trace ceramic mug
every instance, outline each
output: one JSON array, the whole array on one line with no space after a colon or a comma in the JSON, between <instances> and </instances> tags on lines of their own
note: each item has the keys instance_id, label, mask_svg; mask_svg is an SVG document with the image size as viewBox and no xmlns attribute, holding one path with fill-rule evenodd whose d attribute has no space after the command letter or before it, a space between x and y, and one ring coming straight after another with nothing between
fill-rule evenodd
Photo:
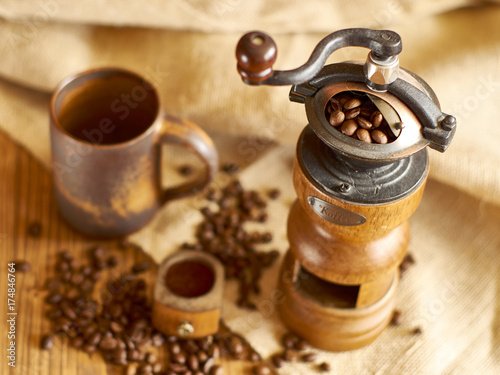
<instances>
[{"instance_id":1,"label":"ceramic mug","mask_svg":"<svg viewBox=\"0 0 500 375\"><path fill-rule=\"evenodd\" d=\"M165 115L161 107L158 93L154 86L135 73L117 68L105 68L87 71L65 79L53 94L50 105L50 129L54 185L57 203L61 214L71 225L83 233L99 237L122 236L138 230L145 225L166 202L200 191L213 179L218 167L218 157L213 142L205 132L193 123ZM204 163L204 173L194 180L180 186L163 189L161 185L161 144L179 144L194 151Z\"/></svg>"}]
</instances>

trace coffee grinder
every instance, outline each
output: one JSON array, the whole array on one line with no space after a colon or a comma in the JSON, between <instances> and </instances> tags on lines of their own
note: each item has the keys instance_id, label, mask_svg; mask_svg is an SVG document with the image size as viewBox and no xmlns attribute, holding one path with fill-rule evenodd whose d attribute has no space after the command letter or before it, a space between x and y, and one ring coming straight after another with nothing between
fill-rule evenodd
<instances>
[{"instance_id":1,"label":"coffee grinder","mask_svg":"<svg viewBox=\"0 0 500 375\"><path fill-rule=\"evenodd\" d=\"M432 90L420 77L399 67L398 54L403 50L400 36L392 31L355 28L337 31L324 38L314 49L308 61L297 69L282 71L272 69L277 55L276 45L271 37L260 31L249 32L240 39L236 51L238 71L245 83L252 85L291 85L290 101L304 104L309 123L299 137L293 171L293 181L298 198L290 210L287 230L290 248L283 261L278 283L286 298L278 307L281 318L289 329L315 346L324 350L337 351L356 349L373 341L389 323L392 315L399 276L398 267L405 255L409 239L409 218L419 205L428 173L427 146L444 153L456 131L456 118L442 112L436 96ZM365 47L370 50L366 62L345 62L323 66L332 52L347 46Z\"/></svg>"}]
</instances>

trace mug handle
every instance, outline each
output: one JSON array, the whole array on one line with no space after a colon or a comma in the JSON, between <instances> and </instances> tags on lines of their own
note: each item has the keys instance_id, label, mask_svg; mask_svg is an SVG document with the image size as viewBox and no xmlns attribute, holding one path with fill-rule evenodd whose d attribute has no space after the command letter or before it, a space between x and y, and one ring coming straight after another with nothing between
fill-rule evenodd
<instances>
[{"instance_id":1,"label":"mug handle","mask_svg":"<svg viewBox=\"0 0 500 375\"><path fill-rule=\"evenodd\" d=\"M163 117L158 139L158 143L171 144L176 144L190 149L196 153L203 162L205 167L204 173L194 180L181 185L168 188L162 191L160 199L162 205L168 201L196 193L206 187L213 179L218 169L218 154L213 142L206 132L192 122L169 115L164 115ZM158 146L158 166L161 166L161 148Z\"/></svg>"}]
</instances>

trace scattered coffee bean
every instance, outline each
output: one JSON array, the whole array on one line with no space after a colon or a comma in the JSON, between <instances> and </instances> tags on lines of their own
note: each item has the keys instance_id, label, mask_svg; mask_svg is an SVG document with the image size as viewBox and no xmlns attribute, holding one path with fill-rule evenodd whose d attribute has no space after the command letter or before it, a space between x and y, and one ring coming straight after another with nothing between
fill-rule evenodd
<instances>
[{"instance_id":1,"label":"scattered coffee bean","mask_svg":"<svg viewBox=\"0 0 500 375\"><path fill-rule=\"evenodd\" d=\"M237 163L233 162L227 162L222 166L222 170L226 173L230 175L236 174L239 170L239 166Z\"/></svg>"},{"instance_id":2,"label":"scattered coffee bean","mask_svg":"<svg viewBox=\"0 0 500 375\"><path fill-rule=\"evenodd\" d=\"M27 232L30 237L37 238L41 236L42 230L42 226L40 222L35 221L30 223L27 228Z\"/></svg>"},{"instance_id":3,"label":"scattered coffee bean","mask_svg":"<svg viewBox=\"0 0 500 375\"><path fill-rule=\"evenodd\" d=\"M317 355L314 353L306 353L301 356L301 361L304 362L312 362L316 361Z\"/></svg>"},{"instance_id":4,"label":"scattered coffee bean","mask_svg":"<svg viewBox=\"0 0 500 375\"><path fill-rule=\"evenodd\" d=\"M281 194L280 190L275 188L269 191L268 195L270 199L275 200L279 198Z\"/></svg>"},{"instance_id":5,"label":"scattered coffee bean","mask_svg":"<svg viewBox=\"0 0 500 375\"><path fill-rule=\"evenodd\" d=\"M321 372L328 372L332 369L331 368L330 364L326 362L321 362L323 363L319 364L318 369Z\"/></svg>"},{"instance_id":6,"label":"scattered coffee bean","mask_svg":"<svg viewBox=\"0 0 500 375\"><path fill-rule=\"evenodd\" d=\"M276 368L280 368L284 365L285 361L280 354L276 354L271 357L271 360L273 364Z\"/></svg>"},{"instance_id":7,"label":"scattered coffee bean","mask_svg":"<svg viewBox=\"0 0 500 375\"><path fill-rule=\"evenodd\" d=\"M292 349L299 340L299 339L297 336L290 332L286 332L282 337L281 342L284 348L288 349Z\"/></svg>"},{"instance_id":8,"label":"scattered coffee bean","mask_svg":"<svg viewBox=\"0 0 500 375\"><path fill-rule=\"evenodd\" d=\"M302 351L307 349L309 348L309 344L306 340L300 339L295 343L294 348L294 349L298 351Z\"/></svg>"},{"instance_id":9,"label":"scattered coffee bean","mask_svg":"<svg viewBox=\"0 0 500 375\"><path fill-rule=\"evenodd\" d=\"M194 172L195 171L193 167L189 165L182 165L178 168L178 172L181 176L188 177L192 176Z\"/></svg>"},{"instance_id":10,"label":"scattered coffee bean","mask_svg":"<svg viewBox=\"0 0 500 375\"><path fill-rule=\"evenodd\" d=\"M54 293L48 295L45 300L48 304L55 305L59 303L62 299L62 295L59 293Z\"/></svg>"},{"instance_id":11,"label":"scattered coffee bean","mask_svg":"<svg viewBox=\"0 0 500 375\"><path fill-rule=\"evenodd\" d=\"M8 263L15 263L15 265L14 267L17 273L18 272L25 273L30 271L31 269L31 265L29 262L22 260L16 260Z\"/></svg>"},{"instance_id":12,"label":"scattered coffee bean","mask_svg":"<svg viewBox=\"0 0 500 375\"><path fill-rule=\"evenodd\" d=\"M396 326L397 326L401 325L403 321L403 317L402 313L398 310L394 310L393 313L390 324Z\"/></svg>"},{"instance_id":13,"label":"scattered coffee bean","mask_svg":"<svg viewBox=\"0 0 500 375\"><path fill-rule=\"evenodd\" d=\"M400 273L401 276L405 271L407 271L409 267L413 265L415 262L415 261L412 255L408 253L405 256L399 267Z\"/></svg>"},{"instance_id":14,"label":"scattered coffee bean","mask_svg":"<svg viewBox=\"0 0 500 375\"><path fill-rule=\"evenodd\" d=\"M211 369L210 371L210 375L222 375L224 374L224 370L222 366L218 365L214 365Z\"/></svg>"},{"instance_id":15,"label":"scattered coffee bean","mask_svg":"<svg viewBox=\"0 0 500 375\"><path fill-rule=\"evenodd\" d=\"M421 335L423 332L421 328L419 327L414 328L411 332L414 335Z\"/></svg>"},{"instance_id":16,"label":"scattered coffee bean","mask_svg":"<svg viewBox=\"0 0 500 375\"><path fill-rule=\"evenodd\" d=\"M40 345L42 350L50 350L53 348L55 339L54 340L54 336L51 334L45 334L41 339L41 343Z\"/></svg>"},{"instance_id":17,"label":"scattered coffee bean","mask_svg":"<svg viewBox=\"0 0 500 375\"><path fill-rule=\"evenodd\" d=\"M257 364L252 367L252 374L255 375L269 375L272 373L270 368L267 365L263 364Z\"/></svg>"},{"instance_id":18,"label":"scattered coffee bean","mask_svg":"<svg viewBox=\"0 0 500 375\"><path fill-rule=\"evenodd\" d=\"M132 270L133 273L136 274L142 273L148 270L150 270L149 269L151 265L149 262L145 261L143 262L138 262L133 265Z\"/></svg>"},{"instance_id":19,"label":"scattered coffee bean","mask_svg":"<svg viewBox=\"0 0 500 375\"><path fill-rule=\"evenodd\" d=\"M298 353L295 350L291 349L286 349L283 354L283 358L288 362L292 362L297 361L298 357Z\"/></svg>"}]
</instances>

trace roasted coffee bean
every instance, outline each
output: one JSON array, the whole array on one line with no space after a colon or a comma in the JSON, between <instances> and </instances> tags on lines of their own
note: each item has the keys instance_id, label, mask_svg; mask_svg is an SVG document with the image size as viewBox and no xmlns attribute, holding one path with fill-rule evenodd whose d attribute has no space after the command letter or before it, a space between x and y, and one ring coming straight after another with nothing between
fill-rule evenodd
<instances>
[{"instance_id":1,"label":"roasted coffee bean","mask_svg":"<svg viewBox=\"0 0 500 375\"><path fill-rule=\"evenodd\" d=\"M88 251L88 253L91 259L103 259L105 255L105 249L101 246L93 246L95 247L91 247Z\"/></svg>"},{"instance_id":2,"label":"roasted coffee bean","mask_svg":"<svg viewBox=\"0 0 500 375\"><path fill-rule=\"evenodd\" d=\"M275 189L271 189L268 194L269 198L273 200L278 199L280 197L281 193L279 189L273 188Z\"/></svg>"},{"instance_id":3,"label":"roasted coffee bean","mask_svg":"<svg viewBox=\"0 0 500 375\"><path fill-rule=\"evenodd\" d=\"M66 297L68 300L72 300L76 299L80 297L80 292L76 287L72 287L68 289L66 293Z\"/></svg>"},{"instance_id":4,"label":"roasted coffee bean","mask_svg":"<svg viewBox=\"0 0 500 375\"><path fill-rule=\"evenodd\" d=\"M60 303L60 307L63 313L67 318L71 320L75 320L77 317L77 315L75 311L73 306L71 306L71 303L67 301L63 301Z\"/></svg>"},{"instance_id":5,"label":"roasted coffee bean","mask_svg":"<svg viewBox=\"0 0 500 375\"><path fill-rule=\"evenodd\" d=\"M415 261L412 255L410 254L406 254L402 262L399 267L400 273L403 274L409 267L415 263Z\"/></svg>"},{"instance_id":6,"label":"roasted coffee bean","mask_svg":"<svg viewBox=\"0 0 500 375\"><path fill-rule=\"evenodd\" d=\"M153 368L151 364L143 364L138 367L138 374L143 375L148 375L152 373Z\"/></svg>"},{"instance_id":7,"label":"roasted coffee bean","mask_svg":"<svg viewBox=\"0 0 500 375\"><path fill-rule=\"evenodd\" d=\"M56 292L48 295L45 300L48 304L54 305L59 303L62 299L63 298L61 294Z\"/></svg>"},{"instance_id":8,"label":"roasted coffee bean","mask_svg":"<svg viewBox=\"0 0 500 375\"><path fill-rule=\"evenodd\" d=\"M100 332L94 332L90 337L87 342L87 344L94 346L95 346L99 345L101 341L102 335Z\"/></svg>"},{"instance_id":9,"label":"roasted coffee bean","mask_svg":"<svg viewBox=\"0 0 500 375\"><path fill-rule=\"evenodd\" d=\"M351 98L353 99L348 100L343 104L343 108L346 110L350 110L354 108L360 107L362 103L360 99L356 98Z\"/></svg>"},{"instance_id":10,"label":"roasted coffee bean","mask_svg":"<svg viewBox=\"0 0 500 375\"><path fill-rule=\"evenodd\" d=\"M214 365L215 364L215 360L214 357L209 357L205 362L202 369L205 374L208 374Z\"/></svg>"},{"instance_id":11,"label":"roasted coffee bean","mask_svg":"<svg viewBox=\"0 0 500 375\"><path fill-rule=\"evenodd\" d=\"M116 348L112 353L113 358L116 359L122 359L126 360L127 356L127 351L123 349L119 348Z\"/></svg>"},{"instance_id":12,"label":"roasted coffee bean","mask_svg":"<svg viewBox=\"0 0 500 375\"><path fill-rule=\"evenodd\" d=\"M174 363L181 364L185 364L187 359L186 355L182 352L171 356L171 361Z\"/></svg>"},{"instance_id":13,"label":"roasted coffee bean","mask_svg":"<svg viewBox=\"0 0 500 375\"><path fill-rule=\"evenodd\" d=\"M284 365L285 361L283 357L279 354L276 354L271 357L271 360L273 364L276 368L280 368Z\"/></svg>"},{"instance_id":14,"label":"roasted coffee bean","mask_svg":"<svg viewBox=\"0 0 500 375\"><path fill-rule=\"evenodd\" d=\"M421 335L423 332L421 328L419 327L414 328L411 332L414 335Z\"/></svg>"},{"instance_id":15,"label":"roasted coffee bean","mask_svg":"<svg viewBox=\"0 0 500 375\"><path fill-rule=\"evenodd\" d=\"M396 326L397 326L401 325L403 321L403 317L402 313L398 310L394 310L393 313L390 324Z\"/></svg>"},{"instance_id":16,"label":"roasted coffee bean","mask_svg":"<svg viewBox=\"0 0 500 375\"><path fill-rule=\"evenodd\" d=\"M192 176L195 170L194 169L191 165L187 165L187 164L185 165L181 165L178 169L178 173L182 176L187 177Z\"/></svg>"},{"instance_id":17,"label":"roasted coffee bean","mask_svg":"<svg viewBox=\"0 0 500 375\"><path fill-rule=\"evenodd\" d=\"M148 261L144 261L142 262L138 262L133 265L132 270L133 273L136 274L142 273L150 269L151 265Z\"/></svg>"},{"instance_id":18,"label":"roasted coffee bean","mask_svg":"<svg viewBox=\"0 0 500 375\"><path fill-rule=\"evenodd\" d=\"M82 346L82 350L89 354L90 354L94 353L97 349L96 346L89 344L85 344ZM126 364L126 362L122 363L114 362L117 364Z\"/></svg>"},{"instance_id":19,"label":"roasted coffee bean","mask_svg":"<svg viewBox=\"0 0 500 375\"><path fill-rule=\"evenodd\" d=\"M146 354L146 362L148 362L150 364L154 364L157 360L157 358L155 354L150 352Z\"/></svg>"},{"instance_id":20,"label":"roasted coffee bean","mask_svg":"<svg viewBox=\"0 0 500 375\"><path fill-rule=\"evenodd\" d=\"M368 130L361 128L356 131L356 135L358 139L366 143L371 143L372 139L371 138L370 133Z\"/></svg>"},{"instance_id":21,"label":"roasted coffee bean","mask_svg":"<svg viewBox=\"0 0 500 375\"><path fill-rule=\"evenodd\" d=\"M321 362L323 363L319 364L318 369L320 372L327 372L331 370L330 364L326 362Z\"/></svg>"},{"instance_id":22,"label":"roasted coffee bean","mask_svg":"<svg viewBox=\"0 0 500 375\"><path fill-rule=\"evenodd\" d=\"M118 263L118 259L117 257L112 255L113 256L109 256L106 260L107 267L111 268L115 267Z\"/></svg>"},{"instance_id":23,"label":"roasted coffee bean","mask_svg":"<svg viewBox=\"0 0 500 375\"><path fill-rule=\"evenodd\" d=\"M114 350L117 346L117 342L115 338L107 336L104 336L101 340L99 344L99 348L105 350Z\"/></svg>"},{"instance_id":24,"label":"roasted coffee bean","mask_svg":"<svg viewBox=\"0 0 500 375\"><path fill-rule=\"evenodd\" d=\"M202 350L200 350L196 355L198 359L198 362L202 364L208 359L208 356L206 352Z\"/></svg>"},{"instance_id":25,"label":"roasted coffee bean","mask_svg":"<svg viewBox=\"0 0 500 375\"><path fill-rule=\"evenodd\" d=\"M15 265L14 267L16 272L18 272L25 273L30 271L31 269L31 265L29 262L22 260L16 260L8 263L15 263Z\"/></svg>"},{"instance_id":26,"label":"roasted coffee bean","mask_svg":"<svg viewBox=\"0 0 500 375\"><path fill-rule=\"evenodd\" d=\"M342 125L342 124L346 118L346 114L340 110L338 110L332 112L329 117L329 123L334 127L336 127Z\"/></svg>"},{"instance_id":27,"label":"roasted coffee bean","mask_svg":"<svg viewBox=\"0 0 500 375\"><path fill-rule=\"evenodd\" d=\"M79 336L75 337L71 340L71 345L75 348L81 348L83 346L84 342L83 338Z\"/></svg>"},{"instance_id":28,"label":"roasted coffee bean","mask_svg":"<svg viewBox=\"0 0 500 375\"><path fill-rule=\"evenodd\" d=\"M158 374L162 372L163 368L163 367L160 362L159 364L158 362L152 365L152 371L154 374Z\"/></svg>"},{"instance_id":29,"label":"roasted coffee bean","mask_svg":"<svg viewBox=\"0 0 500 375\"><path fill-rule=\"evenodd\" d=\"M53 292L57 292L59 291L62 284L58 278L53 277L46 280L44 286L46 290Z\"/></svg>"},{"instance_id":30,"label":"roasted coffee bean","mask_svg":"<svg viewBox=\"0 0 500 375\"><path fill-rule=\"evenodd\" d=\"M199 363L197 355L193 354L190 354L187 359L187 364L190 370L194 371L198 370L199 366Z\"/></svg>"},{"instance_id":31,"label":"roasted coffee bean","mask_svg":"<svg viewBox=\"0 0 500 375\"><path fill-rule=\"evenodd\" d=\"M300 339L295 343L294 348L296 350L301 351L305 350L309 348L309 344L306 340L302 339Z\"/></svg>"},{"instance_id":32,"label":"roasted coffee bean","mask_svg":"<svg viewBox=\"0 0 500 375\"><path fill-rule=\"evenodd\" d=\"M347 120L357 118L357 117L360 113L361 112L361 108L359 107L355 108L354 108L345 112L345 120Z\"/></svg>"},{"instance_id":33,"label":"roasted coffee bean","mask_svg":"<svg viewBox=\"0 0 500 375\"><path fill-rule=\"evenodd\" d=\"M180 353L181 353L181 347L179 343L175 342L172 342L169 348L170 350L170 354L172 355L176 355ZM171 337L173 336L168 336Z\"/></svg>"},{"instance_id":34,"label":"roasted coffee bean","mask_svg":"<svg viewBox=\"0 0 500 375\"><path fill-rule=\"evenodd\" d=\"M262 360L262 359L259 354L260 353L255 352L251 352L249 358L247 358L251 361L249 362L258 362Z\"/></svg>"},{"instance_id":35,"label":"roasted coffee bean","mask_svg":"<svg viewBox=\"0 0 500 375\"><path fill-rule=\"evenodd\" d=\"M257 364L252 367L252 374L255 375L268 375L272 373L270 368L266 365L264 364Z\"/></svg>"},{"instance_id":36,"label":"roasted coffee bean","mask_svg":"<svg viewBox=\"0 0 500 375\"><path fill-rule=\"evenodd\" d=\"M316 360L317 356L315 353L306 353L301 356L301 361L304 362L314 362Z\"/></svg>"},{"instance_id":37,"label":"roasted coffee bean","mask_svg":"<svg viewBox=\"0 0 500 375\"><path fill-rule=\"evenodd\" d=\"M341 132L346 135L351 136L355 133L358 128L358 124L357 124L356 120L351 119L344 122L341 127Z\"/></svg>"},{"instance_id":38,"label":"roasted coffee bean","mask_svg":"<svg viewBox=\"0 0 500 375\"><path fill-rule=\"evenodd\" d=\"M298 341L299 340L297 336L289 331L282 336L281 342L284 348L290 349L294 348L295 345Z\"/></svg>"},{"instance_id":39,"label":"roasted coffee bean","mask_svg":"<svg viewBox=\"0 0 500 375\"><path fill-rule=\"evenodd\" d=\"M359 126L364 129L368 129L368 130L372 128L373 126L370 121L360 116L356 118L356 121Z\"/></svg>"},{"instance_id":40,"label":"roasted coffee bean","mask_svg":"<svg viewBox=\"0 0 500 375\"><path fill-rule=\"evenodd\" d=\"M297 361L298 357L298 353L295 350L291 349L286 349L283 354L283 358L288 362L292 362Z\"/></svg>"},{"instance_id":41,"label":"roasted coffee bean","mask_svg":"<svg viewBox=\"0 0 500 375\"><path fill-rule=\"evenodd\" d=\"M51 334L45 334L41 339L40 346L42 350L50 350L53 348L55 340L54 336Z\"/></svg>"},{"instance_id":42,"label":"roasted coffee bean","mask_svg":"<svg viewBox=\"0 0 500 375\"><path fill-rule=\"evenodd\" d=\"M137 373L137 364L129 364L127 367L125 374L128 375L136 375Z\"/></svg>"},{"instance_id":43,"label":"roasted coffee bean","mask_svg":"<svg viewBox=\"0 0 500 375\"><path fill-rule=\"evenodd\" d=\"M169 369L175 373L181 373L187 371L188 371L187 366L186 365L172 362L170 362L168 366Z\"/></svg>"},{"instance_id":44,"label":"roasted coffee bean","mask_svg":"<svg viewBox=\"0 0 500 375\"><path fill-rule=\"evenodd\" d=\"M136 362L140 361L141 357L141 353L138 350L130 349L127 352L127 360L134 362Z\"/></svg>"},{"instance_id":45,"label":"roasted coffee bean","mask_svg":"<svg viewBox=\"0 0 500 375\"><path fill-rule=\"evenodd\" d=\"M334 98L331 98L329 102L329 107L330 107L332 112L335 111L342 110L342 105L339 101Z\"/></svg>"},{"instance_id":46,"label":"roasted coffee bean","mask_svg":"<svg viewBox=\"0 0 500 375\"><path fill-rule=\"evenodd\" d=\"M224 373L224 368L222 366L218 365L214 365L211 369L209 374L212 375L223 375Z\"/></svg>"},{"instance_id":47,"label":"roasted coffee bean","mask_svg":"<svg viewBox=\"0 0 500 375\"><path fill-rule=\"evenodd\" d=\"M222 170L226 173L231 175L237 173L239 170L239 166L237 163L233 162L227 162L222 166Z\"/></svg>"},{"instance_id":48,"label":"roasted coffee bean","mask_svg":"<svg viewBox=\"0 0 500 375\"><path fill-rule=\"evenodd\" d=\"M373 140L377 143L381 144L385 144L388 143L388 137L380 130L376 129L371 132L371 136Z\"/></svg>"},{"instance_id":49,"label":"roasted coffee bean","mask_svg":"<svg viewBox=\"0 0 500 375\"><path fill-rule=\"evenodd\" d=\"M381 124L383 120L383 116L381 112L377 110L373 112L370 117L370 122L372 123L373 127L374 128L378 128Z\"/></svg>"},{"instance_id":50,"label":"roasted coffee bean","mask_svg":"<svg viewBox=\"0 0 500 375\"><path fill-rule=\"evenodd\" d=\"M242 341L239 337L235 336L231 336L230 339L229 343L229 347L230 353L236 356L237 356L241 355L244 349L244 347Z\"/></svg>"},{"instance_id":51,"label":"roasted coffee bean","mask_svg":"<svg viewBox=\"0 0 500 375\"><path fill-rule=\"evenodd\" d=\"M213 358L216 359L220 358L220 347L217 345L212 345L209 350L207 354L208 354L208 356Z\"/></svg>"},{"instance_id":52,"label":"roasted coffee bean","mask_svg":"<svg viewBox=\"0 0 500 375\"><path fill-rule=\"evenodd\" d=\"M70 280L71 283L75 285L78 285L82 283L84 279L84 275L80 273L77 273L73 274Z\"/></svg>"},{"instance_id":53,"label":"roasted coffee bean","mask_svg":"<svg viewBox=\"0 0 500 375\"><path fill-rule=\"evenodd\" d=\"M72 254L69 250L60 250L58 253L59 258L63 261L64 261L68 262L73 260L74 258Z\"/></svg>"},{"instance_id":54,"label":"roasted coffee bean","mask_svg":"<svg viewBox=\"0 0 500 375\"><path fill-rule=\"evenodd\" d=\"M28 225L27 230L28 235L33 238L38 238L41 236L42 230L42 226L40 222L36 221L34 222L32 222Z\"/></svg>"}]
</instances>

